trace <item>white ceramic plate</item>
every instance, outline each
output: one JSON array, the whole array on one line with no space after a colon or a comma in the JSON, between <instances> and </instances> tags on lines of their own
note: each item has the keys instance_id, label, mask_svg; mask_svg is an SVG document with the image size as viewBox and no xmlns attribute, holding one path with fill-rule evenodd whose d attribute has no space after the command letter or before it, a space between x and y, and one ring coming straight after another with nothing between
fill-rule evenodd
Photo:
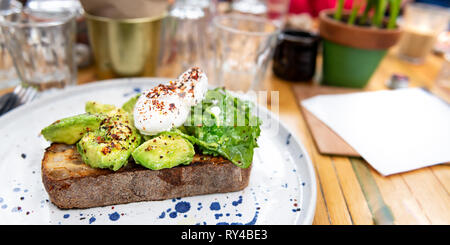
<instances>
[{"instance_id":1,"label":"white ceramic plate","mask_svg":"<svg viewBox=\"0 0 450 245\"><path fill-rule=\"evenodd\" d=\"M61 118L83 113L85 101L93 100L119 106L142 89L148 88L168 80L161 78L134 78L113 80L74 87L46 96L32 103L12 111L0 118L0 224L182 224L311 224L314 216L316 199L316 183L313 167L303 146L276 117L265 108L258 107L259 114L263 121L262 132L258 140L259 146L255 151L249 186L242 191L223 194L214 194L160 201L143 202L87 209L60 210L50 202L41 180L41 162L45 148L50 145L39 133L42 128Z\"/></svg>"}]
</instances>

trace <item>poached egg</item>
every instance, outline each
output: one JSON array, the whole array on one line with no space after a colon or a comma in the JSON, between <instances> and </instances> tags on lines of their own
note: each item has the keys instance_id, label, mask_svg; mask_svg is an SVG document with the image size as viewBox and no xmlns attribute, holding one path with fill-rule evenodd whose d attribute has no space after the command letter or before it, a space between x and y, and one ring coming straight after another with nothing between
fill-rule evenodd
<instances>
[{"instance_id":1,"label":"poached egg","mask_svg":"<svg viewBox=\"0 0 450 245\"><path fill-rule=\"evenodd\" d=\"M194 67L189 69L179 76L176 81L171 81L168 83L158 85L150 89L143 91L134 108L134 119L135 127L139 130L141 134L148 135L154 135L164 131L168 131L174 128L181 126L187 119L190 113L191 107L196 105L201 102L204 98L208 88L208 80L204 72L199 67Z\"/></svg>"}]
</instances>

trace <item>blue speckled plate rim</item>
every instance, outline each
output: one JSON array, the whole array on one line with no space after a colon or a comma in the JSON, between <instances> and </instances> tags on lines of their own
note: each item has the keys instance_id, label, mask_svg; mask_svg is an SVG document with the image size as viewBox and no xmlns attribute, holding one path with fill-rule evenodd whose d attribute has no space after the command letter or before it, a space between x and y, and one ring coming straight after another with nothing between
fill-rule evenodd
<instances>
[{"instance_id":1,"label":"blue speckled plate rim","mask_svg":"<svg viewBox=\"0 0 450 245\"><path fill-rule=\"evenodd\" d=\"M311 225L313 221L315 213L317 196L317 186L314 168L311 160L308 153L305 149L306 149L298 138L292 134L291 140L293 139L295 144L299 147L303 154L303 156L306 161L306 167L309 172L305 175L310 178L309 180L309 184L311 192L311 196L305 196L303 200L308 200L308 202L305 206L307 211L303 219L301 221L300 216L296 223L298 225ZM285 130L289 132L293 132L284 122L279 119L279 117L266 108L258 105L258 109L264 111L277 121Z\"/></svg>"},{"instance_id":2,"label":"blue speckled plate rim","mask_svg":"<svg viewBox=\"0 0 450 245\"><path fill-rule=\"evenodd\" d=\"M53 93L45 94L40 98L26 105L17 108L0 117L0 126L9 123L17 114L17 116L24 111L37 107L41 104L46 104L64 97L68 94L81 92L87 89L100 89L103 87L108 87L112 84L118 86L123 86L129 84L141 84L146 81L159 82L166 82L174 78L150 77L138 77L134 78L126 78L103 80L81 85L68 87L64 90L58 91ZM300 219L300 215L295 223L299 225L308 225L312 224L314 218L316 206L317 192L316 180L314 168L308 153L298 137L292 136L291 140L293 139L294 143L299 147L303 154L306 161L306 167L308 172L305 174L309 179L311 193L310 196L304 196L304 200L306 201L304 210L306 214ZM277 122L288 132L292 132L288 126L279 119L279 117L266 108L258 105L258 110L261 110L266 113Z\"/></svg>"}]
</instances>

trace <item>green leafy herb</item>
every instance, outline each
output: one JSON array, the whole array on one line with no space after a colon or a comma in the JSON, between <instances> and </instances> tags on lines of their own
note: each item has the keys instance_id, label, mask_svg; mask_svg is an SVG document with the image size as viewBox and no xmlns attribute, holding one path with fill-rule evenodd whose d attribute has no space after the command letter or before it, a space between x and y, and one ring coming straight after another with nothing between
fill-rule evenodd
<instances>
[{"instance_id":1,"label":"green leafy herb","mask_svg":"<svg viewBox=\"0 0 450 245\"><path fill-rule=\"evenodd\" d=\"M175 130L193 143L196 144L203 154L214 155L220 155L226 158L241 168L247 168L252 164L254 147L257 147L257 139L260 134L260 126L261 122L259 118L252 114L252 104L247 101L240 100L221 88L208 91L203 101L199 104L191 109L191 115L184 127Z\"/></svg>"}]
</instances>

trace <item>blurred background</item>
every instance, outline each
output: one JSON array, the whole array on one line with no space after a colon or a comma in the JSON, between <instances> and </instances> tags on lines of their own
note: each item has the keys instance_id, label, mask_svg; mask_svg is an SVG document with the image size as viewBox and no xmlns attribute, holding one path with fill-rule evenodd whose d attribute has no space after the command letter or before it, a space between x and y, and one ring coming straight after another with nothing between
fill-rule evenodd
<instances>
[{"instance_id":1,"label":"blurred background","mask_svg":"<svg viewBox=\"0 0 450 245\"><path fill-rule=\"evenodd\" d=\"M1 0L2 26L0 73L0 88L10 88L20 84L31 85L41 91L77 84L79 69L94 69L92 80L101 80L111 78L145 76L175 76L191 66L196 65L207 71L211 84L235 90L267 90L267 75L273 73L278 79L294 82L307 82L325 85L364 88L388 50L394 49L399 60L417 65L424 64L428 55L440 56L444 60L437 83L442 87L448 87L449 25L448 16L449 0L403 0L389 1L367 0L182 0L140 0L131 2L102 0L89 1L67 0ZM389 79L406 81L410 76L393 73ZM358 30L364 29L374 32L370 36L359 34ZM339 21L347 25L335 26L327 20ZM328 17L324 15L321 22L320 13L328 12ZM371 45L376 42L385 44Z\"/></svg>"}]
</instances>

